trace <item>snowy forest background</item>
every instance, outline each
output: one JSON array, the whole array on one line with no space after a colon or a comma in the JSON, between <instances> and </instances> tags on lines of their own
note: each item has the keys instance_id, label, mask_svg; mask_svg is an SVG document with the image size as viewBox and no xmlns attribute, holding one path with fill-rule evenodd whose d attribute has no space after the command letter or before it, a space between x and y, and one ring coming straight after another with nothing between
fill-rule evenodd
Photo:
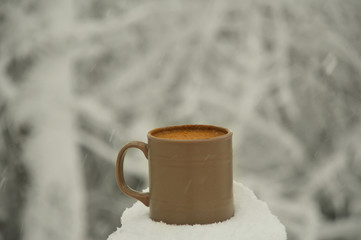
<instances>
[{"instance_id":1,"label":"snowy forest background","mask_svg":"<svg viewBox=\"0 0 361 240\"><path fill-rule=\"evenodd\" d=\"M135 202L121 193L115 182L115 157L122 145L131 140L146 141L146 132L160 126L194 123L214 124L230 128L234 133L234 177L254 190L258 197L268 202L272 210L286 226L289 240L357 240L361 238L361 0L311 0L297 1L277 0L171 1L117 0L62 1L34 0L1 0L0 5L0 240L40 240L44 239L61 240L104 239L119 226L122 211ZM147 187L147 162L139 151L132 150L126 159L127 181L133 188L140 189Z\"/></svg>"}]
</instances>

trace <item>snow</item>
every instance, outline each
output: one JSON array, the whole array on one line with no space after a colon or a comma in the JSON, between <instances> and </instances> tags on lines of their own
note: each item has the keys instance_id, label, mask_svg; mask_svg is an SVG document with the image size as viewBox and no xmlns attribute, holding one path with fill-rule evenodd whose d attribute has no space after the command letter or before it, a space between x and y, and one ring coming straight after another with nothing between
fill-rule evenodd
<instances>
[{"instance_id":1,"label":"snow","mask_svg":"<svg viewBox=\"0 0 361 240\"><path fill-rule=\"evenodd\" d=\"M284 225L279 221L277 217L272 214L266 203L258 199L252 191L240 183L234 181L235 216L225 222L203 225L170 225L160 222L154 222L148 216L149 209L139 202L137 202L130 208L126 210L121 218L122 226L109 236L107 240L117 240L130 239L134 240L138 239L159 240L202 239L220 239L231 240L235 239L240 240L286 240L287 237Z\"/></svg>"}]
</instances>

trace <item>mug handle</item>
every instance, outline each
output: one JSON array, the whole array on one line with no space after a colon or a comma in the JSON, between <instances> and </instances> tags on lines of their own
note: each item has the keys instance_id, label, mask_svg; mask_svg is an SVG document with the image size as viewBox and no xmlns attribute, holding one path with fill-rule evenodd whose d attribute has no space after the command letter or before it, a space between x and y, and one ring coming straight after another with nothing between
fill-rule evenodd
<instances>
[{"instance_id":1,"label":"mug handle","mask_svg":"<svg viewBox=\"0 0 361 240\"><path fill-rule=\"evenodd\" d=\"M144 154L147 159L148 159L148 147L146 143L138 141L132 141L125 145L120 151L117 158L116 167L116 177L118 185L121 191L128 195L129 196L134 198L142 202L145 206L149 206L149 192L143 193L134 190L129 187L126 183L124 177L124 170L123 166L124 160L126 153L129 148L137 148L141 150Z\"/></svg>"}]
</instances>

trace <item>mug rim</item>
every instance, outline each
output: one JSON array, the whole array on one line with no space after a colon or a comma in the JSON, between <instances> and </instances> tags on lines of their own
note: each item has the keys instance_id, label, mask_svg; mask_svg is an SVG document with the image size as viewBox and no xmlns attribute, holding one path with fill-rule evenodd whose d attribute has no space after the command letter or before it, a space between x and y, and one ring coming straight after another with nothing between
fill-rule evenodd
<instances>
[{"instance_id":1,"label":"mug rim","mask_svg":"<svg viewBox=\"0 0 361 240\"><path fill-rule=\"evenodd\" d=\"M168 126L157 128L155 128L149 131L147 135L148 139L149 139L166 142L204 142L215 141L225 139L231 137L233 133L230 129L213 125L197 124L188 124L184 125L178 125ZM209 138L195 139L178 139L162 138L151 135L156 132L175 129L179 129L177 128L195 128L216 129L221 131L225 133L225 134L218 136Z\"/></svg>"}]
</instances>

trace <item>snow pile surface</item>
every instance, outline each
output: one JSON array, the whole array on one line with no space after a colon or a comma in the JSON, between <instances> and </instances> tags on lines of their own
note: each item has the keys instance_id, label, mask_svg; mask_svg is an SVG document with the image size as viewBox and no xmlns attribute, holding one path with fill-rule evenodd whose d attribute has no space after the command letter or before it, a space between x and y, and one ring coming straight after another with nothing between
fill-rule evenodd
<instances>
[{"instance_id":1,"label":"snow pile surface","mask_svg":"<svg viewBox=\"0 0 361 240\"><path fill-rule=\"evenodd\" d=\"M137 202L130 208L125 210L121 219L122 227L118 229L108 237L108 240L121 240L125 239L134 240L142 239L155 240L183 240L187 239L228 240L287 240L285 228L275 215L271 213L266 203L258 200L251 190L239 183L234 182L235 216L225 222L203 225L170 225L160 222L154 222L148 217L149 209L141 203Z\"/></svg>"}]
</instances>

